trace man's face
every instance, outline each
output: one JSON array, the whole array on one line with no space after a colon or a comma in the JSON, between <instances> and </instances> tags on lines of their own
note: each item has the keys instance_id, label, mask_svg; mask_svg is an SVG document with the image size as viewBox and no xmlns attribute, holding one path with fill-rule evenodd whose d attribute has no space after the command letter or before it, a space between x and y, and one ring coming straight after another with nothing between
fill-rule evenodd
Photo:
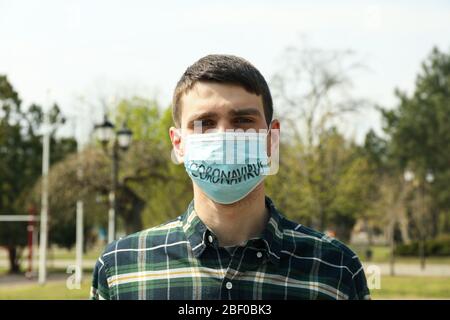
<instances>
[{"instance_id":1,"label":"man's face","mask_svg":"<svg viewBox=\"0 0 450 320\"><path fill-rule=\"evenodd\" d=\"M228 129L262 129L267 128L261 96L249 93L242 87L235 85L197 82L190 91L181 98L181 128L190 134L193 131L195 122L202 124L203 131L210 130L224 131Z\"/></svg>"},{"instance_id":2,"label":"man's face","mask_svg":"<svg viewBox=\"0 0 450 320\"><path fill-rule=\"evenodd\" d=\"M181 101L181 109L180 126L183 134L190 134L194 133L194 126L198 127L200 123L202 132L213 130L223 132L227 130L234 129L246 130L251 129L257 130L262 129L268 129L264 112L262 97L248 92L243 88L236 85L211 83L205 82L197 82L192 89L182 96ZM179 155L183 155L183 141L182 137L173 126L170 130L170 136L174 147ZM272 128L274 129L279 127L278 121L274 121Z\"/></svg>"}]
</instances>

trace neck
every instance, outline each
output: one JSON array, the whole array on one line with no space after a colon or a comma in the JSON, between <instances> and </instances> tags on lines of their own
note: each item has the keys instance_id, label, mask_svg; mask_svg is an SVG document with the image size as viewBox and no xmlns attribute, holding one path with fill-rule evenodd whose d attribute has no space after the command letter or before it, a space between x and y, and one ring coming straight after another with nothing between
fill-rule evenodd
<instances>
[{"instance_id":1,"label":"neck","mask_svg":"<svg viewBox=\"0 0 450 320\"><path fill-rule=\"evenodd\" d=\"M194 183L194 205L196 212L199 217L214 233L218 238L220 246L232 246L239 245L252 238L259 236L263 231L266 225L268 218L268 211L265 206L265 200L264 183L262 183L246 197L238 202L228 205L219 204L209 199Z\"/></svg>"}]
</instances>

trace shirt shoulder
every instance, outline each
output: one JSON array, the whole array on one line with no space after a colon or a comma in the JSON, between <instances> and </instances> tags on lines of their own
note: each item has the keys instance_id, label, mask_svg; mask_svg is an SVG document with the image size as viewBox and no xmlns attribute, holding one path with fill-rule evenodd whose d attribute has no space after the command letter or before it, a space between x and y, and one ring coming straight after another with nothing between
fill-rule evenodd
<instances>
[{"instance_id":1,"label":"shirt shoulder","mask_svg":"<svg viewBox=\"0 0 450 320\"><path fill-rule=\"evenodd\" d=\"M294 222L284 218L283 221L283 247L292 252L302 253L302 255L308 255L311 257L320 258L326 260L330 260L331 263L341 263L349 268L349 271L353 274L360 270L361 264L357 255L355 252L342 242L323 233L306 226Z\"/></svg>"},{"instance_id":2,"label":"shirt shoulder","mask_svg":"<svg viewBox=\"0 0 450 320\"><path fill-rule=\"evenodd\" d=\"M137 255L141 252L152 250L170 243L183 240L184 234L182 231L182 223L181 216L177 218L154 227L139 231L113 241L106 246L104 251L100 256L107 266L122 264L126 263L126 258L129 257L135 260ZM121 253L119 257L121 261L117 261L117 253Z\"/></svg>"}]
</instances>

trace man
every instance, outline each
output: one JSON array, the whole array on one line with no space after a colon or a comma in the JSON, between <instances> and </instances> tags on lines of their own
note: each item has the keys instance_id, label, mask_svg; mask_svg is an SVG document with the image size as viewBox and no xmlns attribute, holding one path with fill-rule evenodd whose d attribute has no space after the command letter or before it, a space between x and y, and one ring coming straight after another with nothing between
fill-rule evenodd
<instances>
[{"instance_id":1,"label":"man","mask_svg":"<svg viewBox=\"0 0 450 320\"><path fill-rule=\"evenodd\" d=\"M194 198L183 215L171 222L130 235L109 244L95 266L91 298L96 299L369 299L369 294L363 269L357 256L343 244L323 234L285 219L265 193L263 178L270 173L276 141L273 137L280 127L279 120L273 120L272 98L266 81L257 69L243 58L227 55L210 55L201 59L188 68L176 85L173 101L173 117L175 125L169 132L176 159L184 164L193 182ZM237 146L238 139L249 142ZM238 155L244 162L236 161Z\"/></svg>"}]
</instances>

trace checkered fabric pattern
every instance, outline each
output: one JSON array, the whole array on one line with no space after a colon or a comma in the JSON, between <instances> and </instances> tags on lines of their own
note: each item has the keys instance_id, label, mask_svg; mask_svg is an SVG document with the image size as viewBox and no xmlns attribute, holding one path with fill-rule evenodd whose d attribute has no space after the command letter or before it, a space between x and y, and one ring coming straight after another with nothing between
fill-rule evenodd
<instances>
[{"instance_id":1,"label":"checkered fabric pattern","mask_svg":"<svg viewBox=\"0 0 450 320\"><path fill-rule=\"evenodd\" d=\"M174 299L188 300L199 299L242 299L249 300L272 299L370 299L369 293L363 268L356 254L339 241L302 225L288 220L277 210L270 199L266 197L266 205L270 213L267 226L259 238L251 239L244 245L228 250L218 245L218 239L201 220L196 213L192 201L185 213L176 219L159 226L138 232L115 241L108 245L94 267L91 299L109 299L114 300L137 299L153 299L157 300Z\"/></svg>"}]
</instances>

